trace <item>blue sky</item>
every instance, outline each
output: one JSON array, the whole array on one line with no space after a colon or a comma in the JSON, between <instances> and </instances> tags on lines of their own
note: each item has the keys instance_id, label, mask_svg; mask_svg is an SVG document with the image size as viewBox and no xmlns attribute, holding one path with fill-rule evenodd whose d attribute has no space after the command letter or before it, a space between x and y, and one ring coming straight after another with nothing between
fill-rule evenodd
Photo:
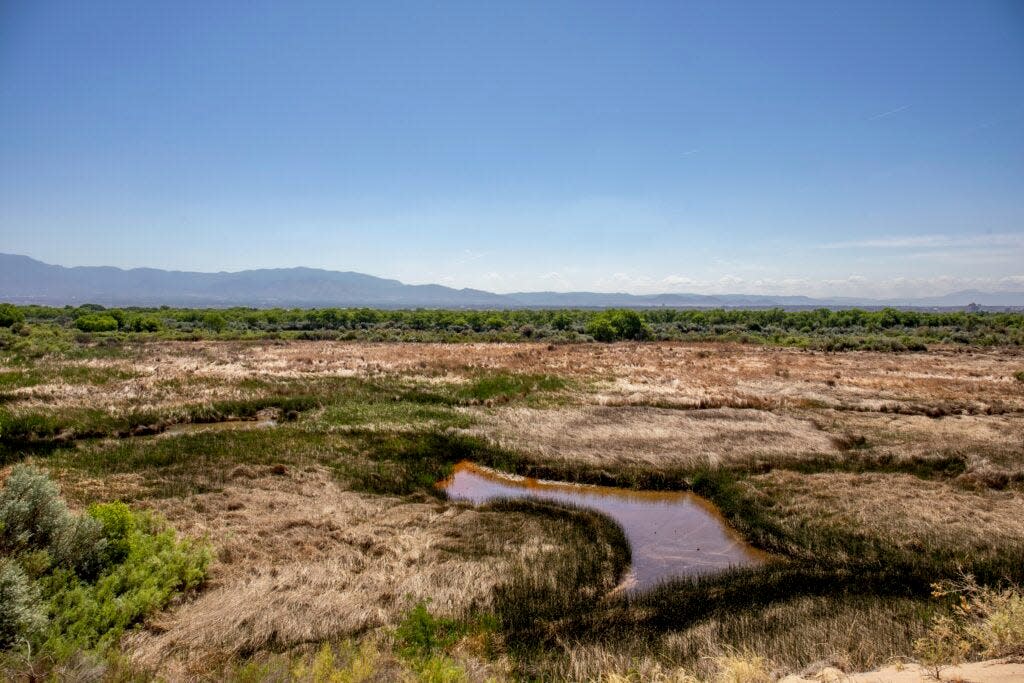
<instances>
[{"instance_id":1,"label":"blue sky","mask_svg":"<svg viewBox=\"0 0 1024 683\"><path fill-rule=\"evenodd\" d=\"M680 2L350 3L336 2L11 2L0 4L0 250L66 265L148 266L205 271L302 265L493 290L685 291L871 295L933 294L967 287L1024 291L1024 4L1017 2Z\"/></svg>"}]
</instances>

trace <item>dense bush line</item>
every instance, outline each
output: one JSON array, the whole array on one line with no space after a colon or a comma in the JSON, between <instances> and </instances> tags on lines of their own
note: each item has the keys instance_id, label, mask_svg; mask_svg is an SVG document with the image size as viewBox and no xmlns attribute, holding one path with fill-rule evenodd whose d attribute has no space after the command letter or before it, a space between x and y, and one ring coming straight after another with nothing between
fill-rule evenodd
<instances>
[{"instance_id":1,"label":"dense bush line","mask_svg":"<svg viewBox=\"0 0 1024 683\"><path fill-rule=\"evenodd\" d=\"M455 341L466 340L509 341L535 339L555 341L680 340L727 340L825 349L920 350L929 343L1024 346L1024 313L965 312L959 311L932 312L899 310L825 309L787 311L779 308L759 310L722 309L570 310L476 310L277 309L232 308L222 309L139 308L109 309L89 304L78 307L2 306L0 324L17 336L33 325L85 333L122 334L145 333L152 336L174 338L229 337L282 337L416 341Z\"/></svg>"}]
</instances>

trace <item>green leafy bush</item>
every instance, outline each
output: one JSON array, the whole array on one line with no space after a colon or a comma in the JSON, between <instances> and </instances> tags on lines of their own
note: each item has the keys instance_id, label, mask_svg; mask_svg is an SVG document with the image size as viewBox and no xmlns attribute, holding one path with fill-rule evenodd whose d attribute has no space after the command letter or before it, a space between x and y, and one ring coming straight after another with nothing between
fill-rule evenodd
<instances>
[{"instance_id":1,"label":"green leafy bush","mask_svg":"<svg viewBox=\"0 0 1024 683\"><path fill-rule=\"evenodd\" d=\"M118 321L113 315L99 314L88 314L80 317L75 320L75 326L80 330L84 332L100 332L115 331L119 329Z\"/></svg>"},{"instance_id":2,"label":"green leafy bush","mask_svg":"<svg viewBox=\"0 0 1024 683\"><path fill-rule=\"evenodd\" d=\"M586 332L597 341L602 342L611 342L617 340L617 332L609 319L605 317L595 317L586 327Z\"/></svg>"},{"instance_id":3,"label":"green leafy bush","mask_svg":"<svg viewBox=\"0 0 1024 683\"><path fill-rule=\"evenodd\" d=\"M164 528L150 516L129 511L127 521L122 515L121 504L115 503L115 510L103 505L92 509L114 524L110 527L115 534L123 534L120 539L114 537L114 546L126 550L123 560L110 565L91 583L68 571L58 571L45 578L43 592L49 599L49 621L43 648L60 656L67 656L78 650L105 649L117 642L126 629L167 604L176 593L196 587L203 580L209 558L205 550L190 543L177 541L172 530Z\"/></svg>"},{"instance_id":4,"label":"green leafy bush","mask_svg":"<svg viewBox=\"0 0 1024 683\"><path fill-rule=\"evenodd\" d=\"M609 342L619 340L642 340L651 337L651 330L637 311L625 310L605 310L592 318L586 327L586 332L592 336L596 341Z\"/></svg>"},{"instance_id":5,"label":"green leafy bush","mask_svg":"<svg viewBox=\"0 0 1024 683\"><path fill-rule=\"evenodd\" d=\"M88 514L101 525L103 535L107 542L104 552L104 559L107 565L123 562L130 552L132 535L136 530L136 517L128 506L121 501L111 503L101 504L95 504L89 507Z\"/></svg>"},{"instance_id":6,"label":"green leafy bush","mask_svg":"<svg viewBox=\"0 0 1024 683\"><path fill-rule=\"evenodd\" d=\"M148 514L134 512L121 502L92 505L84 516L71 513L50 478L36 469L21 465L14 468L0 491L0 550L6 559L0 561L0 647L16 647L21 643L61 659L83 650L104 650L117 642L126 629L168 604L176 593L197 586L205 576L209 555L205 547L176 539L174 532Z\"/></svg>"},{"instance_id":7,"label":"green leafy bush","mask_svg":"<svg viewBox=\"0 0 1024 683\"><path fill-rule=\"evenodd\" d=\"M227 320L221 313L215 312L209 312L203 315L203 325L214 332L220 332L227 328Z\"/></svg>"},{"instance_id":8,"label":"green leafy bush","mask_svg":"<svg viewBox=\"0 0 1024 683\"><path fill-rule=\"evenodd\" d=\"M158 332L162 326L159 319L154 317L135 316L124 326L132 332Z\"/></svg>"},{"instance_id":9,"label":"green leafy bush","mask_svg":"<svg viewBox=\"0 0 1024 683\"><path fill-rule=\"evenodd\" d=\"M25 319L24 313L18 308L11 304L0 304L0 328L9 328L19 323L23 323Z\"/></svg>"}]
</instances>

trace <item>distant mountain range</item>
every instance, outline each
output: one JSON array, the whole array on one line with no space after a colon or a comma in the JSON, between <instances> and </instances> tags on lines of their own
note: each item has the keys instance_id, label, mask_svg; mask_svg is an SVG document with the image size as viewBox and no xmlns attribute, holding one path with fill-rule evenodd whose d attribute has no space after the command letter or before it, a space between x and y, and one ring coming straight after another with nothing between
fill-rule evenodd
<instances>
[{"instance_id":1,"label":"distant mountain range","mask_svg":"<svg viewBox=\"0 0 1024 683\"><path fill-rule=\"evenodd\" d=\"M229 306L290 307L467 308L471 309L504 308L589 307L761 308L778 306L788 308L831 307L836 308L893 306L931 308L961 308L973 302L985 308L1024 307L1024 292L985 292L967 290L934 297L910 299L822 298L787 296L731 294L715 295L665 293L649 295L584 292L531 292L499 294L473 289L457 289L436 285L412 285L360 273L304 268L268 269L212 273L173 271L145 268L127 270L111 267L66 267L42 263L27 256L0 254L0 301L54 305L93 303L111 306L176 306L221 307Z\"/></svg>"}]
</instances>

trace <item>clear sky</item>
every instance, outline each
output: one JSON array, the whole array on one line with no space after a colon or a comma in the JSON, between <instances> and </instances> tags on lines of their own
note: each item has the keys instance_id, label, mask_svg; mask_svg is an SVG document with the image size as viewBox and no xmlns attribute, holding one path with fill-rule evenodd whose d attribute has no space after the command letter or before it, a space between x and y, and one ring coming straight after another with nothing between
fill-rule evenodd
<instances>
[{"instance_id":1,"label":"clear sky","mask_svg":"<svg viewBox=\"0 0 1024 683\"><path fill-rule=\"evenodd\" d=\"M106 2L6 0L0 4L0 250L65 265L147 266L205 271L302 265L500 291L532 290L669 291L881 295L937 294L960 288L1024 291L1024 3L1017 1L602 2L598 0L530 2Z\"/></svg>"}]
</instances>

